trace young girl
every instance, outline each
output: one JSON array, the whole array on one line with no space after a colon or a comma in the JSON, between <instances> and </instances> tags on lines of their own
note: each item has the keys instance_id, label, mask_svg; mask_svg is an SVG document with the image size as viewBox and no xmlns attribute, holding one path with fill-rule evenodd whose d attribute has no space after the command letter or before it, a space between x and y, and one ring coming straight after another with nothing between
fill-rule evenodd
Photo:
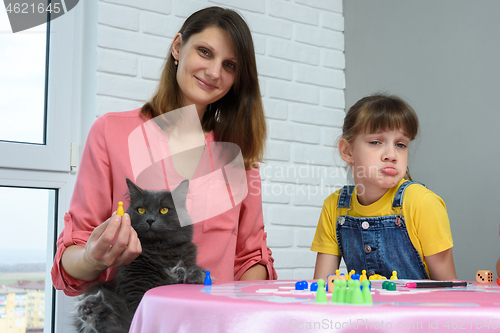
<instances>
[{"instance_id":1,"label":"young girl","mask_svg":"<svg viewBox=\"0 0 500 333\"><path fill-rule=\"evenodd\" d=\"M363 269L370 275L378 274L389 278L395 270L399 279L432 279L439 280L456 279L452 250L453 242L446 208L442 199L421 184L412 181L407 170L408 146L418 133L418 119L412 108L402 100L394 96L374 95L359 100L348 112L344 121L342 137L338 145L341 158L350 165L356 186L347 186L329 196L324 203L311 250L318 252L314 277L324 279L338 268L342 256L348 269L361 273Z\"/></svg>"}]
</instances>

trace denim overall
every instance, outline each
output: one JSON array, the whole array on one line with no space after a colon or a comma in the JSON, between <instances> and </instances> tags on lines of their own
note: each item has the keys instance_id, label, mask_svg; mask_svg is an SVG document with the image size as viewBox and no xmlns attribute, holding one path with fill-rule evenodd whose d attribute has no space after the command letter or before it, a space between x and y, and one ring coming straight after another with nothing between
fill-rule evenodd
<instances>
[{"instance_id":1,"label":"denim overall","mask_svg":"<svg viewBox=\"0 0 500 333\"><path fill-rule=\"evenodd\" d=\"M397 271L398 279L425 279L429 278L419 254L411 242L407 231L404 217L401 213L403 204L403 195L406 188L413 183L422 184L412 181L407 181L399 187L395 196L392 207L396 214L379 217L363 217L357 218L347 215L347 211L351 209L351 197L355 186L344 186L341 191L337 208L340 212L337 222L336 229L337 238L340 250L349 271L354 270L360 274L364 269L370 275L378 274L390 278L393 271ZM343 215L341 210L346 208Z\"/></svg>"}]
</instances>

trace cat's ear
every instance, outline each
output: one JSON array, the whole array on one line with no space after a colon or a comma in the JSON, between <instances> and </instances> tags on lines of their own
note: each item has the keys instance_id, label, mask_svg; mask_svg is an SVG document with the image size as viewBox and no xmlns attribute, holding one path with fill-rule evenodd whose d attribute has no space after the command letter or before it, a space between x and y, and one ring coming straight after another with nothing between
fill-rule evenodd
<instances>
[{"instance_id":1,"label":"cat's ear","mask_svg":"<svg viewBox=\"0 0 500 333\"><path fill-rule=\"evenodd\" d=\"M134 183L128 178L126 178L126 182L129 190L130 196L131 198L140 195L142 195L143 191L143 190Z\"/></svg>"},{"instance_id":2,"label":"cat's ear","mask_svg":"<svg viewBox=\"0 0 500 333\"><path fill-rule=\"evenodd\" d=\"M175 195L176 198L181 198L184 202L186 198L188 193L189 187L189 181L188 179L184 179L172 192L172 194Z\"/></svg>"}]
</instances>

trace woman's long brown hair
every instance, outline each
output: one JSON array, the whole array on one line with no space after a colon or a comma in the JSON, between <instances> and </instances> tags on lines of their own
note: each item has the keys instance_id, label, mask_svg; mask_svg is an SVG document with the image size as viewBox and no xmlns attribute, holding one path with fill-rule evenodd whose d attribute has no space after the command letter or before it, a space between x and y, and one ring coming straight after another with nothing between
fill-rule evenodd
<instances>
[{"instance_id":1,"label":"woman's long brown hair","mask_svg":"<svg viewBox=\"0 0 500 333\"><path fill-rule=\"evenodd\" d=\"M233 10L216 7L209 7L196 12L187 19L179 31L182 35L182 41L187 42L192 35L199 33L208 27L217 27L226 31L230 36L236 55L236 69L235 82L227 94L218 101L208 105L202 120L202 127L204 131L214 131L215 141L236 143L241 149L246 169L250 169L253 162L262 162L266 137L266 125L259 87L255 54L251 33L247 25L240 15ZM181 93L176 78L176 68L170 48L157 90L153 96L141 109L141 114L152 118L184 106L181 102Z\"/></svg>"}]
</instances>

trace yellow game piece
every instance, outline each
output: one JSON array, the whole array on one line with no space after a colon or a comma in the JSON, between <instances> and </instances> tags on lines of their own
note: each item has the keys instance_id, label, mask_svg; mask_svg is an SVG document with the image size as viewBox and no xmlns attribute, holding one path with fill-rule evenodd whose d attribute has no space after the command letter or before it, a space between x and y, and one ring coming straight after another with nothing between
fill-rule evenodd
<instances>
[{"instance_id":1,"label":"yellow game piece","mask_svg":"<svg viewBox=\"0 0 500 333\"><path fill-rule=\"evenodd\" d=\"M392 280L396 280L398 279L397 275L397 271L392 271L392 276L389 278Z\"/></svg>"},{"instance_id":2,"label":"yellow game piece","mask_svg":"<svg viewBox=\"0 0 500 333\"><path fill-rule=\"evenodd\" d=\"M351 280L351 277L354 273L355 275L355 270L351 270L348 274L347 279L348 281Z\"/></svg>"},{"instance_id":3,"label":"yellow game piece","mask_svg":"<svg viewBox=\"0 0 500 333\"><path fill-rule=\"evenodd\" d=\"M338 275L336 276L340 275L340 271L338 268L335 272L335 275Z\"/></svg>"},{"instance_id":4,"label":"yellow game piece","mask_svg":"<svg viewBox=\"0 0 500 333\"><path fill-rule=\"evenodd\" d=\"M362 276L361 274L359 281L360 279L360 283L361 282L365 280L367 280L366 271L367 270L362 270Z\"/></svg>"},{"instance_id":5,"label":"yellow game piece","mask_svg":"<svg viewBox=\"0 0 500 333\"><path fill-rule=\"evenodd\" d=\"M116 212L116 214L122 216L124 215L123 203L121 200L118 204L119 206Z\"/></svg>"}]
</instances>

